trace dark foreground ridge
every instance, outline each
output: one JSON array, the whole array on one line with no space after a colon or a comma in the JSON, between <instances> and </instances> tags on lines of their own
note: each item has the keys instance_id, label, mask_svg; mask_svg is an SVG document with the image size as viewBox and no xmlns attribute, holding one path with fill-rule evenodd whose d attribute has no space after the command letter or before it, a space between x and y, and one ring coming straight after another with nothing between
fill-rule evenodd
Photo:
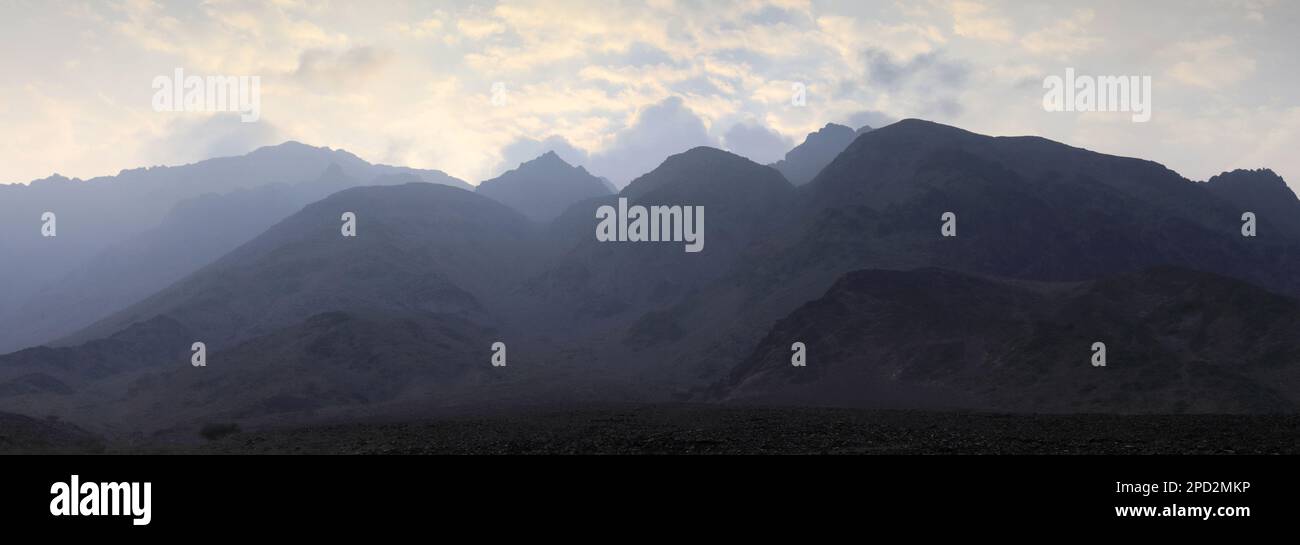
<instances>
[{"instance_id":1,"label":"dark foreground ridge","mask_svg":"<svg viewBox=\"0 0 1300 545\"><path fill-rule=\"evenodd\" d=\"M681 405L653 405L538 410L482 416L460 416L415 422L372 423L255 430L233 433L198 446L164 447L160 451L175 453L331 454L1293 454L1300 453L1300 415L1020 415L956 412Z\"/></svg>"}]
</instances>

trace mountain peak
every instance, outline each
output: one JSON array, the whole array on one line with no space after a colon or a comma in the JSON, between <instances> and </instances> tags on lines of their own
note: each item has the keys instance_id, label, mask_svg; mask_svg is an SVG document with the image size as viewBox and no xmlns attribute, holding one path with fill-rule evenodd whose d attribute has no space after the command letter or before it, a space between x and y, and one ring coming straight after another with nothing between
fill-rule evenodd
<instances>
[{"instance_id":1,"label":"mountain peak","mask_svg":"<svg viewBox=\"0 0 1300 545\"><path fill-rule=\"evenodd\" d=\"M831 122L827 124L813 134L821 134L829 132L841 132L845 130L852 131L851 128L843 125Z\"/></svg>"},{"instance_id":2,"label":"mountain peak","mask_svg":"<svg viewBox=\"0 0 1300 545\"><path fill-rule=\"evenodd\" d=\"M669 169L690 168L707 165L714 165L731 164L736 165L757 164L745 157L717 148L706 146L697 146L686 151L669 156L654 170ZM636 183L635 179L628 187Z\"/></svg>"},{"instance_id":3,"label":"mountain peak","mask_svg":"<svg viewBox=\"0 0 1300 545\"><path fill-rule=\"evenodd\" d=\"M675 159L682 160L694 157L707 157L730 158L737 160L749 161L747 158L718 148L707 146L697 146L678 154L668 157L669 161Z\"/></svg>"},{"instance_id":4,"label":"mountain peak","mask_svg":"<svg viewBox=\"0 0 1300 545\"><path fill-rule=\"evenodd\" d=\"M527 166L543 166L552 167L573 168L573 165L562 159L554 150L549 150L544 153L531 160L521 163L519 168L521 169Z\"/></svg>"},{"instance_id":5,"label":"mountain peak","mask_svg":"<svg viewBox=\"0 0 1300 545\"><path fill-rule=\"evenodd\" d=\"M699 146L671 156L652 171L633 180L620 194L635 199L662 188L692 186L728 187L736 191L754 191L760 188L790 188L787 183L769 167L758 164L740 155L707 146Z\"/></svg>"},{"instance_id":6,"label":"mountain peak","mask_svg":"<svg viewBox=\"0 0 1300 545\"><path fill-rule=\"evenodd\" d=\"M294 140L288 140L279 144L264 146L257 149L260 150L270 150L277 149L282 150L305 149L312 149L310 150L323 149L327 150L330 148L321 148L313 146Z\"/></svg>"},{"instance_id":7,"label":"mountain peak","mask_svg":"<svg viewBox=\"0 0 1300 545\"><path fill-rule=\"evenodd\" d=\"M973 134L953 126L918 118L906 118L881 128L877 130L905 131L930 130L939 130Z\"/></svg>"},{"instance_id":8,"label":"mountain peak","mask_svg":"<svg viewBox=\"0 0 1300 545\"><path fill-rule=\"evenodd\" d=\"M1300 200L1281 177L1271 170L1265 168L1254 170L1239 169L1217 175L1205 182L1204 187L1212 194L1231 203L1242 211L1249 211L1258 213L1262 222L1279 226L1296 237L1300 237Z\"/></svg>"},{"instance_id":9,"label":"mountain peak","mask_svg":"<svg viewBox=\"0 0 1300 545\"><path fill-rule=\"evenodd\" d=\"M582 167L574 167L550 150L495 178L481 182L477 187L476 192L493 199L522 213L535 221L546 222L558 216L568 207L583 200L601 196L609 196L612 192L599 179L593 176Z\"/></svg>"},{"instance_id":10,"label":"mountain peak","mask_svg":"<svg viewBox=\"0 0 1300 545\"><path fill-rule=\"evenodd\" d=\"M1270 188L1276 190L1284 189L1290 191L1285 181L1271 169L1265 168L1258 169L1238 169L1228 172L1224 172L1209 179L1206 184L1215 185L1233 185L1237 186L1248 185L1260 188Z\"/></svg>"},{"instance_id":11,"label":"mountain peak","mask_svg":"<svg viewBox=\"0 0 1300 545\"><path fill-rule=\"evenodd\" d=\"M66 177L56 172L45 178L34 180L30 182L30 186L35 186L49 184L62 184L77 181L80 179Z\"/></svg>"},{"instance_id":12,"label":"mountain peak","mask_svg":"<svg viewBox=\"0 0 1300 545\"><path fill-rule=\"evenodd\" d=\"M852 128L834 123L828 123L820 129L807 135L804 142L789 151L782 160L771 165L781 172L793 185L802 185L809 182L856 138L857 134Z\"/></svg>"}]
</instances>

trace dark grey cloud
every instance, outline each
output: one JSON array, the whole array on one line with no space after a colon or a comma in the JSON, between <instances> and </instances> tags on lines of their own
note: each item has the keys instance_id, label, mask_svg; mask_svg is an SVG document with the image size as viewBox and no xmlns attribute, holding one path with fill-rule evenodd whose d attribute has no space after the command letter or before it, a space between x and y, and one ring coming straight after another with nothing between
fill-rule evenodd
<instances>
[{"instance_id":1,"label":"dark grey cloud","mask_svg":"<svg viewBox=\"0 0 1300 545\"><path fill-rule=\"evenodd\" d=\"M366 46L359 46L340 51L320 49L312 49L304 51L299 55L299 63L292 76L302 83L310 85L319 85L331 88L343 85L351 85L367 79L391 61L393 54L389 51Z\"/></svg>"},{"instance_id":2,"label":"dark grey cloud","mask_svg":"<svg viewBox=\"0 0 1300 545\"><path fill-rule=\"evenodd\" d=\"M908 84L919 82L938 84L954 88L964 87L969 78L969 69L966 64L946 59L940 52L932 52L918 55L909 60L901 62L895 60L888 52L877 49L869 49L862 54L867 65L870 83L892 90L899 89Z\"/></svg>"},{"instance_id":3,"label":"dark grey cloud","mask_svg":"<svg viewBox=\"0 0 1300 545\"><path fill-rule=\"evenodd\" d=\"M895 59L890 53L877 49L869 49L861 53L867 68L866 86L905 97L913 104L909 115L920 117L930 117L935 116L952 117L962 114L963 107L959 97L969 84L971 67L964 62L949 59L941 50L918 55L906 60Z\"/></svg>"}]
</instances>

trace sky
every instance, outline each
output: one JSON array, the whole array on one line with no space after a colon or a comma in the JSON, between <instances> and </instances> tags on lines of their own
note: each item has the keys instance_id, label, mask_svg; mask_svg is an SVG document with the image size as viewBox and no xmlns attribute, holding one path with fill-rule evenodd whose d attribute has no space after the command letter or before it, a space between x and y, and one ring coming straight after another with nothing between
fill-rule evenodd
<instances>
[{"instance_id":1,"label":"sky","mask_svg":"<svg viewBox=\"0 0 1300 545\"><path fill-rule=\"evenodd\" d=\"M26 182L54 174L86 178L141 166L182 164L291 140L348 150L371 162L438 169L475 184L548 150L622 185L673 154L702 144L727 149L767 164L826 123L879 126L902 118L922 118L989 135L1037 135L1096 151L1155 160L1196 181L1236 168L1272 168L1300 189L1300 2L1264 0L1036 2L982 0L844 1L787 0L422 2L297 0L172 2L0 0L0 128L0 183ZM1064 75L1067 67L1082 75L1151 77L1151 121L1136 124L1129 113L1045 111L1044 78ZM153 81L178 69L199 76L258 76L260 83L260 117L248 124L231 112L155 111ZM796 83L804 86L803 101L794 100Z\"/></svg>"}]
</instances>

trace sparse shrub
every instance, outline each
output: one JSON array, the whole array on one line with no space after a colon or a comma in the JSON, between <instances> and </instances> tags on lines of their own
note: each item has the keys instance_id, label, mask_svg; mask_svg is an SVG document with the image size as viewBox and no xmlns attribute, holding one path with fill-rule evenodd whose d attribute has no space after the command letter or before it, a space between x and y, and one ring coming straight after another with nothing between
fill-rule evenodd
<instances>
[{"instance_id":1,"label":"sparse shrub","mask_svg":"<svg viewBox=\"0 0 1300 545\"><path fill-rule=\"evenodd\" d=\"M229 435L239 432L239 426L234 423L210 423L205 425L200 429L199 434L203 437L209 440L216 440Z\"/></svg>"}]
</instances>

